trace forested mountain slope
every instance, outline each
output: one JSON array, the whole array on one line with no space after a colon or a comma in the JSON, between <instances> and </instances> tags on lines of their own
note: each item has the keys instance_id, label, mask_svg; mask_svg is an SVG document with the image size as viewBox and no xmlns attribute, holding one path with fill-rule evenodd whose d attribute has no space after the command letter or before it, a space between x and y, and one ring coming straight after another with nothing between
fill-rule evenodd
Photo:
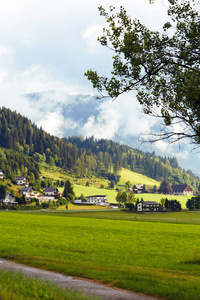
<instances>
[{"instance_id":1,"label":"forested mountain slope","mask_svg":"<svg viewBox=\"0 0 200 300\"><path fill-rule=\"evenodd\" d=\"M92 175L102 176L110 180L116 180L118 172L122 167L126 168L132 171L140 173L159 181L165 179L169 180L171 184L176 183L185 183L189 184L195 188L199 187L199 178L194 175L191 171L182 170L178 163L176 158L162 157L155 156L155 153L146 153L130 147L126 145L122 145L113 141L103 139L97 140L93 137L84 139L83 137L71 137L62 139L51 135L35 125L27 118L20 115L19 113L13 112L3 106L0 110L0 147L4 148L0 151L0 168L4 168L8 172L23 172L23 168L28 168L31 173L37 178L39 173L39 163L43 162L60 167L64 169L73 171L73 174L79 177L88 177ZM9 156L12 152L17 158L10 159ZM13 164L8 167L8 161L13 161Z\"/></svg>"}]
</instances>

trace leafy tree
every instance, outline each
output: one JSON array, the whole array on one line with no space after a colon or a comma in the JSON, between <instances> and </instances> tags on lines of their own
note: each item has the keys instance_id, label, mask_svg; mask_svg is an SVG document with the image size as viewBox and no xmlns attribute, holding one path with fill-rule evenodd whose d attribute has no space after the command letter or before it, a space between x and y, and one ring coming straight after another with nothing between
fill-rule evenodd
<instances>
[{"instance_id":1,"label":"leafy tree","mask_svg":"<svg viewBox=\"0 0 200 300\"><path fill-rule=\"evenodd\" d=\"M167 199L168 198L161 198L160 200L160 204L164 207L165 207L165 203Z\"/></svg>"},{"instance_id":2,"label":"leafy tree","mask_svg":"<svg viewBox=\"0 0 200 300\"><path fill-rule=\"evenodd\" d=\"M158 192L157 191L157 188L155 184L152 191L154 193Z\"/></svg>"},{"instance_id":3,"label":"leafy tree","mask_svg":"<svg viewBox=\"0 0 200 300\"><path fill-rule=\"evenodd\" d=\"M112 189L114 188L114 181L112 179L109 183L109 188Z\"/></svg>"},{"instance_id":4,"label":"leafy tree","mask_svg":"<svg viewBox=\"0 0 200 300\"><path fill-rule=\"evenodd\" d=\"M136 203L136 199L135 194L133 191L129 191L127 197L127 203Z\"/></svg>"},{"instance_id":5,"label":"leafy tree","mask_svg":"<svg viewBox=\"0 0 200 300\"><path fill-rule=\"evenodd\" d=\"M79 198L80 199L84 202L87 202L87 198L85 197L83 193L82 193Z\"/></svg>"},{"instance_id":6,"label":"leafy tree","mask_svg":"<svg viewBox=\"0 0 200 300\"><path fill-rule=\"evenodd\" d=\"M198 197L192 197L192 198L187 200L186 205L186 207L190 210L196 210L200 209L200 196L196 196Z\"/></svg>"},{"instance_id":7,"label":"leafy tree","mask_svg":"<svg viewBox=\"0 0 200 300\"><path fill-rule=\"evenodd\" d=\"M200 144L200 83L199 79L200 75L200 16L198 6L200 2L196 0L190 1L168 0L170 6L166 11L171 20L164 24L161 33L150 30L137 19L132 20L122 6L119 12L115 13L115 8L111 6L109 14L103 7L99 7L100 15L105 17L108 25L104 30L103 36L99 38L99 42L113 51L113 68L110 79L104 76L99 76L96 71L88 70L85 74L92 83L94 88L98 90L101 97L117 98L121 94L135 90L137 93L137 99L143 107L144 113L156 116L161 117L166 125L165 130L158 134L153 140L169 138L172 142L186 138L190 138L192 142ZM172 126L178 123L180 126Z\"/></svg>"},{"instance_id":8,"label":"leafy tree","mask_svg":"<svg viewBox=\"0 0 200 300\"><path fill-rule=\"evenodd\" d=\"M125 185L127 189L128 191L131 186L131 182L128 180L125 184Z\"/></svg>"},{"instance_id":9,"label":"leafy tree","mask_svg":"<svg viewBox=\"0 0 200 300\"><path fill-rule=\"evenodd\" d=\"M71 183L68 179L65 184L63 195L63 197L68 198L71 200L73 200L75 197L75 195L72 184Z\"/></svg>"},{"instance_id":10,"label":"leafy tree","mask_svg":"<svg viewBox=\"0 0 200 300\"><path fill-rule=\"evenodd\" d=\"M166 197L165 203L165 207L167 210L176 211L180 211L182 209L181 206L180 202L176 200L168 200Z\"/></svg>"},{"instance_id":11,"label":"leafy tree","mask_svg":"<svg viewBox=\"0 0 200 300\"><path fill-rule=\"evenodd\" d=\"M0 200L3 199L5 199L6 190L7 190L5 186L4 185L0 185Z\"/></svg>"},{"instance_id":12,"label":"leafy tree","mask_svg":"<svg viewBox=\"0 0 200 300\"><path fill-rule=\"evenodd\" d=\"M186 207L190 210L195 210L195 203L194 199L188 199L186 203Z\"/></svg>"},{"instance_id":13,"label":"leafy tree","mask_svg":"<svg viewBox=\"0 0 200 300\"><path fill-rule=\"evenodd\" d=\"M18 204L26 205L26 196L24 195L20 196L22 197L18 197L14 198L17 200L15 201L19 203Z\"/></svg>"},{"instance_id":14,"label":"leafy tree","mask_svg":"<svg viewBox=\"0 0 200 300\"><path fill-rule=\"evenodd\" d=\"M142 193L148 193L148 191L145 184L144 184L142 188Z\"/></svg>"},{"instance_id":15,"label":"leafy tree","mask_svg":"<svg viewBox=\"0 0 200 300\"><path fill-rule=\"evenodd\" d=\"M172 189L169 182L165 180L163 180L160 185L159 190L160 193L167 194L171 194L172 190Z\"/></svg>"},{"instance_id":16,"label":"leafy tree","mask_svg":"<svg viewBox=\"0 0 200 300\"><path fill-rule=\"evenodd\" d=\"M119 191L116 196L116 200L119 204L124 206L126 204L127 200L127 193L124 191Z\"/></svg>"}]
</instances>

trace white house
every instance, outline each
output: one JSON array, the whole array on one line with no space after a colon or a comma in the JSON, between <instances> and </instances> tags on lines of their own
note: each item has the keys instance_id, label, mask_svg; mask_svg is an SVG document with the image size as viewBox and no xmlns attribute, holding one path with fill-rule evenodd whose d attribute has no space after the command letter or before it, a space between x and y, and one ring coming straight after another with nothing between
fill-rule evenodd
<instances>
[{"instance_id":1,"label":"white house","mask_svg":"<svg viewBox=\"0 0 200 300\"><path fill-rule=\"evenodd\" d=\"M14 195L10 193L6 193L5 196L5 200L4 198L2 202L7 205L18 205L18 202L15 201L15 196Z\"/></svg>"},{"instance_id":2,"label":"white house","mask_svg":"<svg viewBox=\"0 0 200 300\"><path fill-rule=\"evenodd\" d=\"M4 177L5 172L1 169L0 170L0 179L3 179Z\"/></svg>"},{"instance_id":3,"label":"white house","mask_svg":"<svg viewBox=\"0 0 200 300\"><path fill-rule=\"evenodd\" d=\"M29 185L29 181L27 177L25 176L17 176L13 179L17 182L18 185Z\"/></svg>"},{"instance_id":4,"label":"white house","mask_svg":"<svg viewBox=\"0 0 200 300\"><path fill-rule=\"evenodd\" d=\"M172 189L172 194L177 195L194 195L194 192L190 186L186 184L180 184L176 185L172 185L171 187Z\"/></svg>"},{"instance_id":5,"label":"white house","mask_svg":"<svg viewBox=\"0 0 200 300\"><path fill-rule=\"evenodd\" d=\"M34 191L36 190L32 187L22 187L19 191L19 193L24 195L27 196L32 196L30 195L34 196Z\"/></svg>"},{"instance_id":6,"label":"white house","mask_svg":"<svg viewBox=\"0 0 200 300\"><path fill-rule=\"evenodd\" d=\"M105 206L109 206L109 203L107 202L106 195L95 195L91 196L87 196L87 203L90 204L100 205Z\"/></svg>"},{"instance_id":7,"label":"white house","mask_svg":"<svg viewBox=\"0 0 200 300\"><path fill-rule=\"evenodd\" d=\"M142 201L138 203L137 206L137 211L148 211L146 212L150 211L149 212L155 211L159 211L163 210L163 207L158 203L154 201Z\"/></svg>"},{"instance_id":8,"label":"white house","mask_svg":"<svg viewBox=\"0 0 200 300\"><path fill-rule=\"evenodd\" d=\"M51 187L47 187L43 189L45 196L54 196L54 197L58 195L59 192L57 188Z\"/></svg>"},{"instance_id":9,"label":"white house","mask_svg":"<svg viewBox=\"0 0 200 300\"><path fill-rule=\"evenodd\" d=\"M141 193L143 188L143 185L139 184L135 184L137 185L134 185L132 189L134 193Z\"/></svg>"},{"instance_id":10,"label":"white house","mask_svg":"<svg viewBox=\"0 0 200 300\"><path fill-rule=\"evenodd\" d=\"M73 204L82 205L94 205L109 206L109 203L108 203L105 195L92 195L94 196L89 196L87 197L87 201L83 201L80 199L76 199L72 201Z\"/></svg>"}]
</instances>

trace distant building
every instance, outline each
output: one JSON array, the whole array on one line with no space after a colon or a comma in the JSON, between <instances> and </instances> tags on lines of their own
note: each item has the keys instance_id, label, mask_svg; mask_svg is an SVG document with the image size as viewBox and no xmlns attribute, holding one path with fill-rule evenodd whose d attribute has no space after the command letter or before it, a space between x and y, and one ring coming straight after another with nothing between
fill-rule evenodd
<instances>
[{"instance_id":1,"label":"distant building","mask_svg":"<svg viewBox=\"0 0 200 300\"><path fill-rule=\"evenodd\" d=\"M59 192L57 188L51 187L45 187L47 188L43 188L43 189L45 196L54 196L54 197L58 195Z\"/></svg>"},{"instance_id":2,"label":"distant building","mask_svg":"<svg viewBox=\"0 0 200 300\"><path fill-rule=\"evenodd\" d=\"M92 196L87 196L87 203L98 205L107 206L109 206L109 203L107 202L106 195L94 195Z\"/></svg>"},{"instance_id":3,"label":"distant building","mask_svg":"<svg viewBox=\"0 0 200 300\"><path fill-rule=\"evenodd\" d=\"M137 206L137 211L144 211L148 212L157 211L162 211L163 209L162 205L154 201L142 201L138 203Z\"/></svg>"},{"instance_id":4,"label":"distant building","mask_svg":"<svg viewBox=\"0 0 200 300\"><path fill-rule=\"evenodd\" d=\"M73 204L88 205L94 205L109 206L109 203L107 202L106 195L92 195L94 196L89 196L87 197L87 201L84 201L80 199L76 199L72 201Z\"/></svg>"},{"instance_id":5,"label":"distant building","mask_svg":"<svg viewBox=\"0 0 200 300\"><path fill-rule=\"evenodd\" d=\"M17 182L18 185L29 185L29 181L27 177L25 176L17 176L13 179Z\"/></svg>"},{"instance_id":6,"label":"distant building","mask_svg":"<svg viewBox=\"0 0 200 300\"><path fill-rule=\"evenodd\" d=\"M4 178L4 174L5 174L4 170L0 169L0 179L3 179Z\"/></svg>"},{"instance_id":7,"label":"distant building","mask_svg":"<svg viewBox=\"0 0 200 300\"><path fill-rule=\"evenodd\" d=\"M137 193L141 193L143 188L143 185L139 184L137 184L133 186L133 192L137 194Z\"/></svg>"},{"instance_id":8,"label":"distant building","mask_svg":"<svg viewBox=\"0 0 200 300\"><path fill-rule=\"evenodd\" d=\"M19 193L24 195L28 197L29 196L34 196L34 191L36 190L32 187L22 187L19 191Z\"/></svg>"},{"instance_id":9,"label":"distant building","mask_svg":"<svg viewBox=\"0 0 200 300\"><path fill-rule=\"evenodd\" d=\"M172 194L177 195L194 195L194 192L190 186L186 184L180 184L176 185L172 185L171 187L172 189Z\"/></svg>"},{"instance_id":10,"label":"distant building","mask_svg":"<svg viewBox=\"0 0 200 300\"><path fill-rule=\"evenodd\" d=\"M3 204L10 205L18 205L18 202L15 201L15 196L14 195L10 193L6 193L5 195L5 199L2 200Z\"/></svg>"}]
</instances>

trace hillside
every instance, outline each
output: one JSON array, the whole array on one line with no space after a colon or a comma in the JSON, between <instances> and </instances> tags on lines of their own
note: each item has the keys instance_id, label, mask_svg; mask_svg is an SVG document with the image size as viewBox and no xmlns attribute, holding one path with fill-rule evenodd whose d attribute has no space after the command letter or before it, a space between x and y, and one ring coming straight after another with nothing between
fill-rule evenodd
<instances>
[{"instance_id":1,"label":"hillside","mask_svg":"<svg viewBox=\"0 0 200 300\"><path fill-rule=\"evenodd\" d=\"M145 153L137 149L134 149L126 145L122 145L111 140L102 139L98 140L93 137L84 139L83 137L71 137L62 139L51 135L47 133L41 128L39 128L27 118L4 107L0 111L0 168L4 168L7 176L12 176L20 174L32 177L31 182L39 181L39 174L45 164L51 168L59 168L62 172L70 177L80 179L92 181L96 177L101 178L107 181L112 181L116 183L120 180L123 186L127 180L133 183L135 181L128 177L133 175L130 171L146 176L158 182L166 179L172 184L176 184L187 183L195 189L199 187L199 178L194 175L190 170L186 171L181 169L176 158L164 157L156 156L156 153ZM144 183L145 178L142 176L138 183ZM127 169L126 173L120 173L122 168ZM146 184L150 185L154 185L153 181Z\"/></svg>"}]
</instances>

